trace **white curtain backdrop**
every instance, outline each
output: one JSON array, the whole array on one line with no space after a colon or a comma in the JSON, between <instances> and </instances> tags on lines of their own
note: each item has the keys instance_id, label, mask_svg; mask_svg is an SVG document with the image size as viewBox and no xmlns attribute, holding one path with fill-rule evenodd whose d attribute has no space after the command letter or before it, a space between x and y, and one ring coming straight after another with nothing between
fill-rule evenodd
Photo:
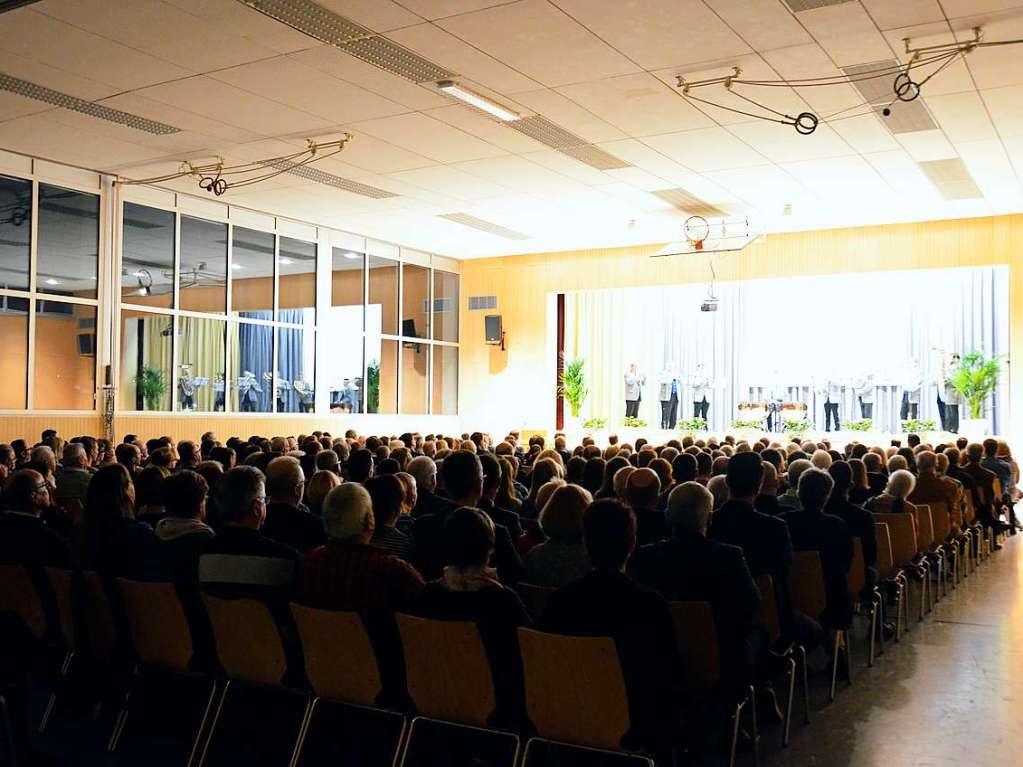
<instances>
[{"instance_id":1,"label":"white curtain backdrop","mask_svg":"<svg viewBox=\"0 0 1023 767\"><path fill-rule=\"evenodd\" d=\"M814 422L823 428L823 397L813 395L830 377L846 382L840 411L843 421L862 417L851 383L872 372L877 386L873 417L876 430L898 432L903 388L914 362L921 368L925 384L919 417L938 420L936 398L942 350L949 354L978 350L988 355L1008 354L1008 266L854 274L718 283L714 291L720 302L718 312L699 311L708 286L697 284L599 290L566 294L565 356L585 358L591 394L582 411L584 417L607 417L610 427L620 424L624 416L624 371L634 361L647 377L639 413L653 428L661 423L656 377L665 366L674 362L684 385L679 395L679 419L692 417L693 400L688 378L700 363L715 385L708 397L710 429L722 431L730 427L741 401L763 401L769 388L784 388L787 400L807 402ZM1008 369L1005 365L999 387L987 405L995 434L1004 427L1001 403L1007 403Z\"/></svg>"}]
</instances>

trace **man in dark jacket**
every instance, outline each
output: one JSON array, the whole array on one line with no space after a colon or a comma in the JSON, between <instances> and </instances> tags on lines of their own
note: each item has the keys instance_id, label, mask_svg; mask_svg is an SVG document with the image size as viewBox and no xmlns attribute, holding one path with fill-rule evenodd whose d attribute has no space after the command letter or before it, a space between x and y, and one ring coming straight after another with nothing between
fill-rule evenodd
<instances>
[{"instance_id":1,"label":"man in dark jacket","mask_svg":"<svg viewBox=\"0 0 1023 767\"><path fill-rule=\"evenodd\" d=\"M634 511L637 522L637 544L644 545L660 541L670 537L671 533L666 520L664 511L656 506L660 492L660 480L655 472L648 468L640 468L630 473L626 485L626 499Z\"/></svg>"},{"instance_id":2,"label":"man in dark jacket","mask_svg":"<svg viewBox=\"0 0 1023 767\"><path fill-rule=\"evenodd\" d=\"M417 493L417 500L415 506L410 513L414 518L440 512L448 505L449 499L441 497L436 493L437 485L437 466L432 458L425 456L418 456L408 463L407 471L416 479Z\"/></svg>"},{"instance_id":3,"label":"man in dark jacket","mask_svg":"<svg viewBox=\"0 0 1023 767\"><path fill-rule=\"evenodd\" d=\"M162 484L165 502L165 516L157 523L155 532L156 540L152 562L146 563L147 575L155 580L195 583L197 575L199 558L205 551L214 537L214 531L204 522L208 489L208 484L202 476L190 470L182 470L164 479Z\"/></svg>"},{"instance_id":4,"label":"man in dark jacket","mask_svg":"<svg viewBox=\"0 0 1023 767\"><path fill-rule=\"evenodd\" d=\"M267 465L266 478L266 488L268 499L266 510L266 520L262 528L262 534L287 545L301 553L325 543L326 537L321 520L310 512L301 502L304 494L305 478L299 459L289 456L282 456L273 460Z\"/></svg>"}]
</instances>

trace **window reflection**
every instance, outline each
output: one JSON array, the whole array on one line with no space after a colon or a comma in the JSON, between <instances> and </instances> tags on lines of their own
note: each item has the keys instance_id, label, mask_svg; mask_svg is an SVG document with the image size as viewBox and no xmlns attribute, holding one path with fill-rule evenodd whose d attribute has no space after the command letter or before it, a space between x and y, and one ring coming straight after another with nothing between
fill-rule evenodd
<instances>
[{"instance_id":1,"label":"window reflection","mask_svg":"<svg viewBox=\"0 0 1023 767\"><path fill-rule=\"evenodd\" d=\"M272 319L275 234L235 226L233 230L231 276L232 283L231 312L239 316Z\"/></svg>"},{"instance_id":2,"label":"window reflection","mask_svg":"<svg viewBox=\"0 0 1023 767\"><path fill-rule=\"evenodd\" d=\"M121 314L120 407L125 410L168 411L171 405L173 356L173 316L124 310Z\"/></svg>"},{"instance_id":3,"label":"window reflection","mask_svg":"<svg viewBox=\"0 0 1023 767\"><path fill-rule=\"evenodd\" d=\"M278 383L276 395L276 412L296 413L301 412L314 412L315 398L314 384L315 380L315 332L310 328L291 328L283 327L277 329L277 357Z\"/></svg>"},{"instance_id":4,"label":"window reflection","mask_svg":"<svg viewBox=\"0 0 1023 767\"><path fill-rule=\"evenodd\" d=\"M392 340L382 340L377 336L373 338L367 337L366 412L370 413L393 414L397 412L397 396L398 392L397 377L397 342Z\"/></svg>"},{"instance_id":5,"label":"window reflection","mask_svg":"<svg viewBox=\"0 0 1023 767\"><path fill-rule=\"evenodd\" d=\"M398 275L398 263L375 256L370 256L368 260L369 273L368 278L368 303L371 308L376 306L376 311L379 321L380 332L390 335L396 335L398 331L397 317Z\"/></svg>"},{"instance_id":6,"label":"window reflection","mask_svg":"<svg viewBox=\"0 0 1023 767\"><path fill-rule=\"evenodd\" d=\"M88 410L94 408L95 396L96 332L96 307L61 302L47 299L36 302L33 401L35 409Z\"/></svg>"},{"instance_id":7,"label":"window reflection","mask_svg":"<svg viewBox=\"0 0 1023 767\"><path fill-rule=\"evenodd\" d=\"M403 280L402 297L402 323L401 336L411 338L426 338L430 337L429 318L429 269L421 266L406 263L402 265Z\"/></svg>"},{"instance_id":8,"label":"window reflection","mask_svg":"<svg viewBox=\"0 0 1023 767\"><path fill-rule=\"evenodd\" d=\"M99 195L79 192L45 184L39 184L38 240L36 274L36 287L39 292L87 298L97 298L99 231Z\"/></svg>"},{"instance_id":9,"label":"window reflection","mask_svg":"<svg viewBox=\"0 0 1023 767\"><path fill-rule=\"evenodd\" d=\"M0 288L16 290L29 290L30 245L32 216L32 187L31 182L0 175Z\"/></svg>"},{"instance_id":10,"label":"window reflection","mask_svg":"<svg viewBox=\"0 0 1023 767\"><path fill-rule=\"evenodd\" d=\"M446 346L433 346L433 375L432 413L436 415L452 415L457 414L458 385L458 348Z\"/></svg>"},{"instance_id":11,"label":"window reflection","mask_svg":"<svg viewBox=\"0 0 1023 767\"><path fill-rule=\"evenodd\" d=\"M271 380L273 353L273 326L247 323L234 323L230 326L233 359L231 367L232 375L230 390L230 409L234 412L272 412L272 384Z\"/></svg>"},{"instance_id":12,"label":"window reflection","mask_svg":"<svg viewBox=\"0 0 1023 767\"><path fill-rule=\"evenodd\" d=\"M123 208L121 290L122 302L165 308L173 308L174 292L174 267L175 213L132 203L125 203Z\"/></svg>"},{"instance_id":13,"label":"window reflection","mask_svg":"<svg viewBox=\"0 0 1023 767\"><path fill-rule=\"evenodd\" d=\"M314 309L316 298L315 280L317 244L281 236L279 255L279 296L278 305L280 310L293 309Z\"/></svg>"},{"instance_id":14,"label":"window reflection","mask_svg":"<svg viewBox=\"0 0 1023 767\"><path fill-rule=\"evenodd\" d=\"M226 298L227 225L186 216L181 216L179 285L180 309L220 314L225 312Z\"/></svg>"},{"instance_id":15,"label":"window reflection","mask_svg":"<svg viewBox=\"0 0 1023 767\"><path fill-rule=\"evenodd\" d=\"M427 364L429 349L427 345L406 341L402 341L402 385L401 410L402 414L426 414L428 393L427 384Z\"/></svg>"},{"instance_id":16,"label":"window reflection","mask_svg":"<svg viewBox=\"0 0 1023 767\"><path fill-rule=\"evenodd\" d=\"M3 341L0 345L0 375L4 384L0 388L0 409L24 409L27 405L26 398L28 363L28 299L9 296L0 296L0 337Z\"/></svg>"},{"instance_id":17,"label":"window reflection","mask_svg":"<svg viewBox=\"0 0 1023 767\"><path fill-rule=\"evenodd\" d=\"M434 338L438 340L458 342L459 305L459 275L441 271L434 271L434 304L432 317Z\"/></svg>"},{"instance_id":18,"label":"window reflection","mask_svg":"<svg viewBox=\"0 0 1023 767\"><path fill-rule=\"evenodd\" d=\"M332 269L331 308L324 312L320 325L330 343L329 352L321 362L320 379L330 388L330 408L332 412L364 412L363 360L363 289L364 255L342 248L332 248Z\"/></svg>"},{"instance_id":19,"label":"window reflection","mask_svg":"<svg viewBox=\"0 0 1023 767\"><path fill-rule=\"evenodd\" d=\"M179 340L177 397L178 409L184 411L214 412L225 410L226 322L222 320L187 317L179 317L178 321L181 334Z\"/></svg>"}]
</instances>

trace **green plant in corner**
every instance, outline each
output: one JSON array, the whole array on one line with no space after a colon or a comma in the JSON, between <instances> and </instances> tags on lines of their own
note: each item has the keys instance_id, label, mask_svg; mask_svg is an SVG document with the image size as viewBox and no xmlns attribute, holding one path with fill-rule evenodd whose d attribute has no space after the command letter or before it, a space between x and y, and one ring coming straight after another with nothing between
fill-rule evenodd
<instances>
[{"instance_id":1,"label":"green plant in corner","mask_svg":"<svg viewBox=\"0 0 1023 767\"><path fill-rule=\"evenodd\" d=\"M583 422L582 427L588 429L602 429L606 428L607 422L607 418L591 418Z\"/></svg>"},{"instance_id":2,"label":"green plant in corner","mask_svg":"<svg viewBox=\"0 0 1023 767\"><path fill-rule=\"evenodd\" d=\"M962 357L958 368L950 378L950 382L966 402L971 419L983 418L985 400L996 389L1001 369L1001 357L986 358L981 352L974 351Z\"/></svg>"},{"instance_id":3,"label":"green plant in corner","mask_svg":"<svg viewBox=\"0 0 1023 767\"><path fill-rule=\"evenodd\" d=\"M367 413L377 413L379 409L380 385L380 365L378 363L368 365L367 370L367 384L366 388L367 408Z\"/></svg>"},{"instance_id":4,"label":"green plant in corner","mask_svg":"<svg viewBox=\"0 0 1023 767\"><path fill-rule=\"evenodd\" d=\"M585 359L577 357L565 365L559 392L568 404L572 418L577 418L582 405L589 393L584 370Z\"/></svg>"},{"instance_id":5,"label":"green plant in corner","mask_svg":"<svg viewBox=\"0 0 1023 767\"><path fill-rule=\"evenodd\" d=\"M135 385L145 404L145 408L152 411L160 409L160 402L167 392L167 383L162 369L151 365L145 365L134 380Z\"/></svg>"}]
</instances>

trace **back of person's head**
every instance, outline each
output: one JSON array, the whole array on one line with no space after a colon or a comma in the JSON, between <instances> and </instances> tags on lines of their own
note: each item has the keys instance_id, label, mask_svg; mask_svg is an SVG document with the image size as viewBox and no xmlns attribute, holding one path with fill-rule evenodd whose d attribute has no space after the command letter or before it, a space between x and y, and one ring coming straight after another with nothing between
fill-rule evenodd
<instances>
[{"instance_id":1,"label":"back of person's head","mask_svg":"<svg viewBox=\"0 0 1023 767\"><path fill-rule=\"evenodd\" d=\"M774 465L765 461L762 465L763 477L761 485L760 494L767 495L776 495L779 487L779 475Z\"/></svg>"},{"instance_id":2,"label":"back of person's head","mask_svg":"<svg viewBox=\"0 0 1023 767\"><path fill-rule=\"evenodd\" d=\"M328 493L343 482L335 472L324 470L318 470L307 480L305 491L305 502L314 513L321 514L323 501Z\"/></svg>"},{"instance_id":3,"label":"back of person's head","mask_svg":"<svg viewBox=\"0 0 1023 767\"><path fill-rule=\"evenodd\" d=\"M592 565L598 569L619 570L624 566L635 547L636 541L636 518L631 508L621 501L610 499L602 499L589 505L583 515L582 527L584 543Z\"/></svg>"},{"instance_id":4,"label":"back of person's head","mask_svg":"<svg viewBox=\"0 0 1023 767\"><path fill-rule=\"evenodd\" d=\"M933 451L925 450L919 453L916 457L917 472L922 475L927 474L935 474L937 471L937 456Z\"/></svg>"},{"instance_id":5,"label":"back of person's head","mask_svg":"<svg viewBox=\"0 0 1023 767\"><path fill-rule=\"evenodd\" d=\"M463 450L454 451L444 459L441 469L444 486L451 498L457 501L478 498L482 492L483 480L483 473L479 458L476 454Z\"/></svg>"},{"instance_id":6,"label":"back of person's head","mask_svg":"<svg viewBox=\"0 0 1023 767\"><path fill-rule=\"evenodd\" d=\"M573 456L566 462L565 478L568 483L582 485L585 468L588 464L587 460L580 456Z\"/></svg>"},{"instance_id":7,"label":"back of person's head","mask_svg":"<svg viewBox=\"0 0 1023 767\"><path fill-rule=\"evenodd\" d=\"M909 433L907 436L907 442L908 446L912 448L917 446L922 441L919 435L915 433Z\"/></svg>"},{"instance_id":8,"label":"back of person's head","mask_svg":"<svg viewBox=\"0 0 1023 767\"><path fill-rule=\"evenodd\" d=\"M708 526L713 507L714 499L712 493L705 487L696 481L687 481L676 486L669 495L666 516L668 523L672 528L676 535L684 533L704 533Z\"/></svg>"},{"instance_id":9,"label":"back of person's head","mask_svg":"<svg viewBox=\"0 0 1023 767\"><path fill-rule=\"evenodd\" d=\"M563 479L556 477L541 486L536 495L535 502L535 507L538 515L542 513L554 492L560 487L568 485Z\"/></svg>"},{"instance_id":10,"label":"back of person's head","mask_svg":"<svg viewBox=\"0 0 1023 767\"><path fill-rule=\"evenodd\" d=\"M907 470L901 469L895 471L890 475L885 492L896 498L904 500L911 494L915 486L916 480L913 474Z\"/></svg>"},{"instance_id":11,"label":"back of person's head","mask_svg":"<svg viewBox=\"0 0 1023 767\"><path fill-rule=\"evenodd\" d=\"M983 441L982 446L983 448L984 456L988 458L996 458L997 456L999 444L997 439L988 438Z\"/></svg>"},{"instance_id":12,"label":"back of person's head","mask_svg":"<svg viewBox=\"0 0 1023 767\"><path fill-rule=\"evenodd\" d=\"M799 458L788 463L787 481L790 488L797 488L800 475L807 470L813 468L812 462L805 458Z\"/></svg>"},{"instance_id":13,"label":"back of person's head","mask_svg":"<svg viewBox=\"0 0 1023 767\"><path fill-rule=\"evenodd\" d=\"M730 458L725 476L728 490L731 497L740 499L755 497L759 492L762 484L763 474L762 460L761 456L753 452L737 454Z\"/></svg>"},{"instance_id":14,"label":"back of person's head","mask_svg":"<svg viewBox=\"0 0 1023 767\"><path fill-rule=\"evenodd\" d=\"M539 525L546 536L557 542L578 542L581 538L583 513L592 500L592 495L584 488L576 485L566 484L555 489L539 516Z\"/></svg>"},{"instance_id":15,"label":"back of person's head","mask_svg":"<svg viewBox=\"0 0 1023 767\"><path fill-rule=\"evenodd\" d=\"M37 471L30 469L21 469L13 472L9 478L3 494L3 500L8 511L38 514L48 503L49 497L44 477Z\"/></svg>"},{"instance_id":16,"label":"back of person's head","mask_svg":"<svg viewBox=\"0 0 1023 767\"><path fill-rule=\"evenodd\" d=\"M493 455L487 452L481 452L478 456L483 473L483 491L486 492L494 491L500 487L503 476L503 467L501 461Z\"/></svg>"},{"instance_id":17,"label":"back of person's head","mask_svg":"<svg viewBox=\"0 0 1023 767\"><path fill-rule=\"evenodd\" d=\"M638 468L629 475L626 485L626 500L634 508L655 508L660 492L660 481L656 472L649 468Z\"/></svg>"},{"instance_id":18,"label":"back of person's head","mask_svg":"<svg viewBox=\"0 0 1023 767\"><path fill-rule=\"evenodd\" d=\"M329 491L322 503L322 516L325 533L330 539L338 541L365 540L372 535L375 525L371 496L365 487L358 483L344 483Z\"/></svg>"},{"instance_id":19,"label":"back of person's head","mask_svg":"<svg viewBox=\"0 0 1023 767\"><path fill-rule=\"evenodd\" d=\"M811 457L811 462L815 468L820 469L827 470L833 462L833 458L827 451L818 449L814 451Z\"/></svg>"},{"instance_id":20,"label":"back of person's head","mask_svg":"<svg viewBox=\"0 0 1023 767\"><path fill-rule=\"evenodd\" d=\"M62 457L62 466L69 468L83 468L88 464L88 459L85 447L81 442L69 442L64 447Z\"/></svg>"},{"instance_id":21,"label":"back of person's head","mask_svg":"<svg viewBox=\"0 0 1023 767\"><path fill-rule=\"evenodd\" d=\"M695 480L697 473L697 460L693 455L686 453L681 453L672 461L672 479L677 484Z\"/></svg>"},{"instance_id":22,"label":"back of person's head","mask_svg":"<svg viewBox=\"0 0 1023 767\"><path fill-rule=\"evenodd\" d=\"M174 452L169 446L165 446L161 442L159 447L149 451L149 465L158 466L165 468L171 468L174 462Z\"/></svg>"},{"instance_id":23,"label":"back of person's head","mask_svg":"<svg viewBox=\"0 0 1023 767\"><path fill-rule=\"evenodd\" d=\"M587 458L583 471L581 484L585 489L591 493L595 493L599 491L603 483L606 462L603 458L597 457Z\"/></svg>"},{"instance_id":24,"label":"back of person's head","mask_svg":"<svg viewBox=\"0 0 1023 767\"><path fill-rule=\"evenodd\" d=\"M713 459L709 452L702 451L695 455L698 468L698 476L703 477L707 477L711 476L713 464Z\"/></svg>"},{"instance_id":25,"label":"back of person's head","mask_svg":"<svg viewBox=\"0 0 1023 767\"><path fill-rule=\"evenodd\" d=\"M488 565L495 543L495 527L488 515L478 509L470 507L460 507L449 515L444 525L445 547L445 564L458 568L479 568Z\"/></svg>"},{"instance_id":26,"label":"back of person's head","mask_svg":"<svg viewBox=\"0 0 1023 767\"><path fill-rule=\"evenodd\" d=\"M178 442L177 448L178 456L178 466L181 468L191 468L199 463L201 459L195 443L189 440Z\"/></svg>"},{"instance_id":27,"label":"back of person's head","mask_svg":"<svg viewBox=\"0 0 1023 767\"><path fill-rule=\"evenodd\" d=\"M828 472L817 468L806 469L800 476L798 487L798 496L802 509L809 512L818 512L822 511L829 498L834 487L834 481Z\"/></svg>"},{"instance_id":28,"label":"back of person's head","mask_svg":"<svg viewBox=\"0 0 1023 767\"><path fill-rule=\"evenodd\" d=\"M706 486L712 495L714 500L714 510L720 509L729 499L730 493L727 482L727 478L723 475L717 475L709 479Z\"/></svg>"},{"instance_id":29,"label":"back of person's head","mask_svg":"<svg viewBox=\"0 0 1023 767\"><path fill-rule=\"evenodd\" d=\"M382 525L392 524L400 515L405 492L401 482L394 474L389 475L379 475L367 480L364 486L370 495L375 519Z\"/></svg>"},{"instance_id":30,"label":"back of person's head","mask_svg":"<svg viewBox=\"0 0 1023 767\"><path fill-rule=\"evenodd\" d=\"M940 476L944 476L948 470L950 463L948 455L945 453L939 453L935 455L935 467L936 473Z\"/></svg>"},{"instance_id":31,"label":"back of person's head","mask_svg":"<svg viewBox=\"0 0 1023 767\"><path fill-rule=\"evenodd\" d=\"M761 451L760 455L763 462L772 464L776 470L781 471L782 465L782 455L781 451L775 448L768 447Z\"/></svg>"},{"instance_id":32,"label":"back of person's head","mask_svg":"<svg viewBox=\"0 0 1023 767\"><path fill-rule=\"evenodd\" d=\"M267 465L266 476L266 491L270 499L285 501L295 498L301 498L303 490L305 476L299 460L291 456L283 456L272 459Z\"/></svg>"},{"instance_id":33,"label":"back of person's head","mask_svg":"<svg viewBox=\"0 0 1023 767\"><path fill-rule=\"evenodd\" d=\"M664 458L657 458L651 462L648 468L652 470L657 474L659 481L661 490L664 491L672 484L672 467L668 460Z\"/></svg>"},{"instance_id":34,"label":"back of person's head","mask_svg":"<svg viewBox=\"0 0 1023 767\"><path fill-rule=\"evenodd\" d=\"M426 456L418 456L411 460L407 468L408 473L415 478L418 492L431 492L436 488L437 470L436 464L433 459Z\"/></svg>"},{"instance_id":35,"label":"back of person's head","mask_svg":"<svg viewBox=\"0 0 1023 767\"><path fill-rule=\"evenodd\" d=\"M853 469L849 462L843 460L832 462L828 470L834 483L833 496L844 498L847 497L853 480Z\"/></svg>"},{"instance_id":36,"label":"back of person's head","mask_svg":"<svg viewBox=\"0 0 1023 767\"><path fill-rule=\"evenodd\" d=\"M889 473L901 470L908 470L909 466L908 462L904 456L896 454L890 457L887 462L887 466Z\"/></svg>"},{"instance_id":37,"label":"back of person's head","mask_svg":"<svg viewBox=\"0 0 1023 767\"><path fill-rule=\"evenodd\" d=\"M875 453L871 452L866 452L861 459L868 473L876 473L880 472L883 462L881 457Z\"/></svg>"},{"instance_id":38,"label":"back of person's head","mask_svg":"<svg viewBox=\"0 0 1023 767\"><path fill-rule=\"evenodd\" d=\"M340 464L338 456L336 452L332 450L323 450L316 454L315 461L315 467L317 471L326 471L339 474L340 470Z\"/></svg>"},{"instance_id":39,"label":"back of person's head","mask_svg":"<svg viewBox=\"0 0 1023 767\"><path fill-rule=\"evenodd\" d=\"M112 518L117 517L129 519L134 518L134 487L129 473L123 465L114 463L101 468L91 478L88 485L84 504L86 511L99 512Z\"/></svg>"},{"instance_id":40,"label":"back of person's head","mask_svg":"<svg viewBox=\"0 0 1023 767\"><path fill-rule=\"evenodd\" d=\"M149 466L138 473L134 479L137 507L141 508L149 506L156 507L165 506L164 480L170 473L166 468L155 466Z\"/></svg>"},{"instance_id":41,"label":"back of person's head","mask_svg":"<svg viewBox=\"0 0 1023 767\"><path fill-rule=\"evenodd\" d=\"M244 464L227 471L217 487L216 496L219 519L226 524L232 524L246 522L259 515L265 515L265 509L257 508L257 504L264 506L266 501L265 488L265 477L259 469Z\"/></svg>"},{"instance_id":42,"label":"back of person's head","mask_svg":"<svg viewBox=\"0 0 1023 767\"><path fill-rule=\"evenodd\" d=\"M168 516L187 519L202 519L205 515L205 504L209 489L207 481L199 474L190 470L183 470L170 475L163 481L163 486L166 512Z\"/></svg>"},{"instance_id":43,"label":"back of person's head","mask_svg":"<svg viewBox=\"0 0 1023 767\"><path fill-rule=\"evenodd\" d=\"M547 482L554 478L562 478L561 467L552 459L543 458L545 459L538 459L533 465L532 469L529 495L535 499L536 492Z\"/></svg>"},{"instance_id":44,"label":"back of person's head","mask_svg":"<svg viewBox=\"0 0 1023 767\"><path fill-rule=\"evenodd\" d=\"M352 482L362 483L372 476L374 468L373 454L368 448L361 448L351 452L347 464L348 473Z\"/></svg>"},{"instance_id":45,"label":"back of person's head","mask_svg":"<svg viewBox=\"0 0 1023 767\"><path fill-rule=\"evenodd\" d=\"M615 474L612 480L612 484L614 495L617 498L624 500L626 496L626 492L628 480L631 475L637 469L633 466L629 465L618 470Z\"/></svg>"},{"instance_id":46,"label":"back of person's head","mask_svg":"<svg viewBox=\"0 0 1023 767\"><path fill-rule=\"evenodd\" d=\"M390 457L379 461L375 468L374 475L393 475L401 470L401 466L398 461Z\"/></svg>"}]
</instances>

